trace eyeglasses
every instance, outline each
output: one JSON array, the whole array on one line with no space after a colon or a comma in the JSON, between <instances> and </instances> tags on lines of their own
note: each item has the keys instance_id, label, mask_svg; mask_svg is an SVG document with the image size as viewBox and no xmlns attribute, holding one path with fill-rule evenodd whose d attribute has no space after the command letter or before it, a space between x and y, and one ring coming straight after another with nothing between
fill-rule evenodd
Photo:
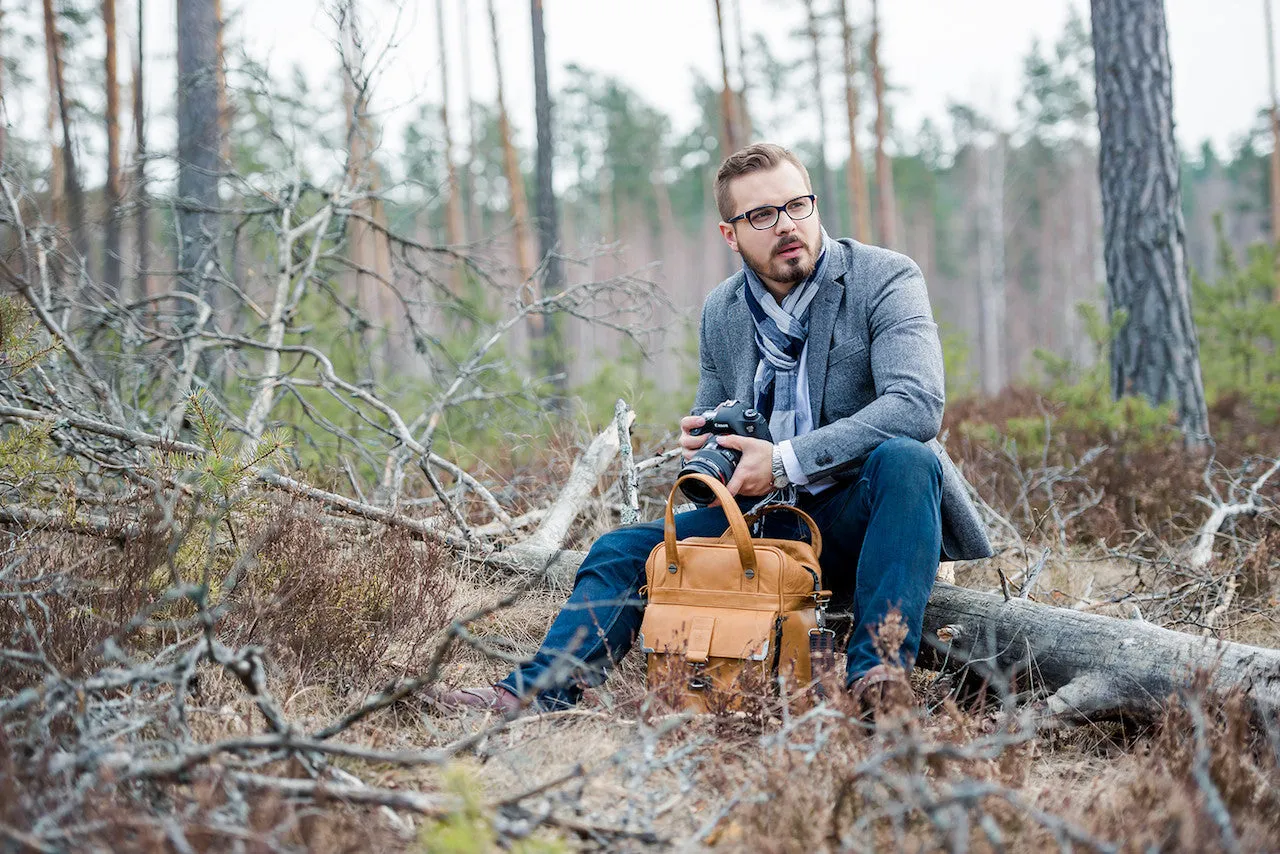
<instances>
[{"instance_id":1,"label":"eyeglasses","mask_svg":"<svg viewBox=\"0 0 1280 854\"><path fill-rule=\"evenodd\" d=\"M815 209L816 195L810 194L797 197L780 206L768 205L757 207L725 221L729 224L745 219L754 229L765 230L773 228L778 221L781 213L785 212L792 221L802 220L812 215Z\"/></svg>"}]
</instances>

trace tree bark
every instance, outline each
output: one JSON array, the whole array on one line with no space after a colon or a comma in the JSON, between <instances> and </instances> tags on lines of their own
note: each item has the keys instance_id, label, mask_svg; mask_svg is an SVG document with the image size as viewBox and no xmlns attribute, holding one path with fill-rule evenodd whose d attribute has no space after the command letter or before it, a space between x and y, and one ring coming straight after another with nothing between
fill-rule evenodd
<instances>
[{"instance_id":1,"label":"tree bark","mask_svg":"<svg viewBox=\"0 0 1280 854\"><path fill-rule=\"evenodd\" d=\"M1124 311L1128 319L1111 344L1111 375L1113 396L1140 394L1156 405L1173 400L1188 444L1202 444L1208 437L1208 422L1198 356L1198 341L1191 313L1185 251L1185 230L1180 200L1179 156L1173 133L1171 74L1163 0L1092 0L1092 36L1095 52L1097 107L1100 136L1100 182L1102 191L1109 314Z\"/></svg>"},{"instance_id":2,"label":"tree bark","mask_svg":"<svg viewBox=\"0 0 1280 854\"><path fill-rule=\"evenodd\" d=\"M1268 70L1268 88L1271 101L1269 117L1273 148L1269 161L1270 167L1270 206L1272 243L1276 256L1275 266L1276 278L1274 285L1274 301L1280 303L1280 98L1277 94L1273 26L1272 5L1271 0L1264 0L1264 5Z\"/></svg>"},{"instance_id":3,"label":"tree bark","mask_svg":"<svg viewBox=\"0 0 1280 854\"><path fill-rule=\"evenodd\" d=\"M474 173L478 158L478 147L480 132L477 126L471 74L471 64L469 12L472 4L467 0L459 0L460 16L460 40L464 48L462 52L462 73L465 122L468 142L467 167L462 173L460 188L465 199L466 233L479 236L483 230L479 208L476 197L476 177Z\"/></svg>"},{"instance_id":4,"label":"tree bark","mask_svg":"<svg viewBox=\"0 0 1280 854\"><path fill-rule=\"evenodd\" d=\"M56 40L52 0L42 0L46 41L46 67L49 95L46 114L46 128L51 158L49 183L50 203L50 221L57 227L66 227L66 210L63 153L57 136L58 68L56 57Z\"/></svg>"},{"instance_id":5,"label":"tree bark","mask_svg":"<svg viewBox=\"0 0 1280 854\"><path fill-rule=\"evenodd\" d=\"M1149 719L1159 716L1168 697L1190 682L1196 670L1210 672L1209 688L1221 692L1244 687L1259 711L1280 711L1280 651L1223 641L1165 629L1138 619L1127 620L1045 605L1022 598L1005 597L937 582L926 607L919 666L931 669L969 664L980 676L998 679L1017 677L1048 693L1047 712L1064 720L1099 719L1123 714ZM524 575L543 574L549 587L567 592L586 553L518 543L483 559L493 569Z\"/></svg>"},{"instance_id":6,"label":"tree bark","mask_svg":"<svg viewBox=\"0 0 1280 854\"><path fill-rule=\"evenodd\" d=\"M529 229L529 214L522 174L505 104L501 56L496 11L494 0L489 0L488 7L497 86L497 102L499 129L504 155L504 166L510 194L510 212L513 219L516 256L521 284L531 283L535 266L533 245ZM533 297L541 296L535 292Z\"/></svg>"},{"instance_id":7,"label":"tree bark","mask_svg":"<svg viewBox=\"0 0 1280 854\"><path fill-rule=\"evenodd\" d=\"M830 218L835 214L835 194L833 177L826 158L825 145L827 134L827 127L820 46L820 33L814 0L804 0L807 19L807 31L810 42L811 60L813 64L813 88L818 120L817 164L819 195L818 205L825 217Z\"/></svg>"},{"instance_id":8,"label":"tree bark","mask_svg":"<svg viewBox=\"0 0 1280 854\"><path fill-rule=\"evenodd\" d=\"M720 94L721 110L722 158L736 152L741 146L736 117L736 99L730 83L721 0L714 0L719 53L722 75L722 86Z\"/></svg>"},{"instance_id":9,"label":"tree bark","mask_svg":"<svg viewBox=\"0 0 1280 854\"><path fill-rule=\"evenodd\" d=\"M135 141L135 151L133 199L135 209L134 220L137 274L135 287L137 296L152 296L151 284L149 274L149 204L146 173L146 148L144 94L144 0L137 0L137 50L134 62L133 77L133 117Z\"/></svg>"},{"instance_id":10,"label":"tree bark","mask_svg":"<svg viewBox=\"0 0 1280 854\"><path fill-rule=\"evenodd\" d=\"M217 213L219 169L223 149L218 97L217 40L220 27L215 0L177 0L178 138L178 185L177 222L179 238L180 287L200 296L216 308L216 277L220 218Z\"/></svg>"},{"instance_id":11,"label":"tree bark","mask_svg":"<svg viewBox=\"0 0 1280 854\"><path fill-rule=\"evenodd\" d=\"M853 236L861 243L871 243L871 219L869 198L865 171L857 143L858 94L855 82L856 64L853 37L853 28L848 16L846 0L839 0L839 13L841 18L849 150L846 172Z\"/></svg>"},{"instance_id":12,"label":"tree bark","mask_svg":"<svg viewBox=\"0 0 1280 854\"><path fill-rule=\"evenodd\" d=\"M992 144L984 149L974 151L977 161L978 243L977 247L981 360L981 384L983 392L990 396L997 395L1006 383L1005 340L1006 297L1005 286L1005 236L1003 216L1004 196L1005 144L1002 134L995 132Z\"/></svg>"},{"instance_id":13,"label":"tree bark","mask_svg":"<svg viewBox=\"0 0 1280 854\"><path fill-rule=\"evenodd\" d=\"M872 32L869 49L869 58L872 72L877 113L875 123L875 159L878 196L877 201L878 236L880 245L893 248L897 243L892 163L886 152L887 118L885 99L885 80L883 67L879 57L880 31L878 11L878 0L872 0Z\"/></svg>"},{"instance_id":14,"label":"tree bark","mask_svg":"<svg viewBox=\"0 0 1280 854\"><path fill-rule=\"evenodd\" d=\"M559 214L555 192L553 170L553 106L550 95L546 57L546 43L542 0L531 0L531 10L537 142L536 163L536 208L538 221L539 253L545 266L543 291L548 295L559 293L564 285L563 266L559 256ZM558 338L554 315L538 316L545 323L530 330L537 333L534 345L542 350L539 361L550 376L558 377L554 382L557 399L564 402L567 394L567 370Z\"/></svg>"},{"instance_id":15,"label":"tree bark","mask_svg":"<svg viewBox=\"0 0 1280 854\"><path fill-rule=\"evenodd\" d=\"M446 46L443 0L437 0L436 5L438 37L438 47L441 60L441 120L444 137L444 152L448 189L445 214L446 240L452 246L457 247L465 243L460 180L454 158L452 136L449 115L448 58ZM453 270L453 288L455 295L460 295L463 289L464 273L462 267L455 262Z\"/></svg>"},{"instance_id":16,"label":"tree bark","mask_svg":"<svg viewBox=\"0 0 1280 854\"><path fill-rule=\"evenodd\" d=\"M746 57L746 45L743 29L741 0L734 0L734 11L739 67L740 85L737 97L737 114L739 133L743 145L750 144L754 134L749 108L747 66Z\"/></svg>"},{"instance_id":17,"label":"tree bark","mask_svg":"<svg viewBox=\"0 0 1280 854\"><path fill-rule=\"evenodd\" d=\"M0 162L5 162L7 138L6 133L7 122L0 121ZM0 46L0 102L4 102L4 81L3 77L4 51ZM0 34L3 34L3 26L4 12L3 7L0 7Z\"/></svg>"},{"instance_id":18,"label":"tree bark","mask_svg":"<svg viewBox=\"0 0 1280 854\"><path fill-rule=\"evenodd\" d=\"M1139 619L1125 620L1034 603L1023 598L1010 598L937 583L926 609L923 634L930 646L936 641L941 648L921 656L921 664L936 666L945 655L958 663L970 661L989 671L1023 675L1049 692L1048 712L1068 719L1095 718L1126 714L1149 718L1159 715L1164 700L1188 683L1196 670L1210 671L1209 688L1222 693L1241 686L1248 691L1257 707L1265 712L1280 709L1280 651L1205 638L1165 629Z\"/></svg>"},{"instance_id":19,"label":"tree bark","mask_svg":"<svg viewBox=\"0 0 1280 854\"><path fill-rule=\"evenodd\" d=\"M62 140L61 163L62 190L67 203L68 223L72 246L81 260L87 259L88 242L85 224L84 199L76 165L70 127L69 103L66 92L61 34L57 27L52 0L44 0L43 5L45 31L51 71L51 96L56 102Z\"/></svg>"},{"instance_id":20,"label":"tree bark","mask_svg":"<svg viewBox=\"0 0 1280 854\"><path fill-rule=\"evenodd\" d=\"M122 196L120 175L119 86L117 78L116 23L115 0L103 0L102 9L106 39L105 73L107 154L104 199L106 214L103 260L103 281L108 288L118 292L121 282L121 246L120 205Z\"/></svg>"}]
</instances>

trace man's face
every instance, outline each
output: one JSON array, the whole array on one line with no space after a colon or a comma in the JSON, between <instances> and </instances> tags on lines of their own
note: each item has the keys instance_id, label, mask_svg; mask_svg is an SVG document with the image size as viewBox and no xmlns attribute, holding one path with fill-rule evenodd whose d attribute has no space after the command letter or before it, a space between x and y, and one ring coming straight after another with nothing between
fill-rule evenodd
<instances>
[{"instance_id":1,"label":"man's face","mask_svg":"<svg viewBox=\"0 0 1280 854\"><path fill-rule=\"evenodd\" d=\"M784 294L812 273L821 249L821 227L816 209L811 215L795 222L785 213L781 213L772 228L756 230L744 219L731 224L720 222L720 229L727 243L763 281L775 295ZM730 184L735 216L764 205L780 206L811 192L799 170L790 162L784 162L771 169L756 171L733 179Z\"/></svg>"}]
</instances>

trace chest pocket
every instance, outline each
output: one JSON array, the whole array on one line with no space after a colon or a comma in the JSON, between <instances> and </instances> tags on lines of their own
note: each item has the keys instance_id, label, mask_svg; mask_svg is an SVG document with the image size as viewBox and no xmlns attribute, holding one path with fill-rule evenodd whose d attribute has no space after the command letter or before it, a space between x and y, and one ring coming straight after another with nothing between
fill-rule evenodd
<instances>
[{"instance_id":1,"label":"chest pocket","mask_svg":"<svg viewBox=\"0 0 1280 854\"><path fill-rule=\"evenodd\" d=\"M828 354L825 388L823 398L823 415L826 422L849 416L866 404L874 394L867 343L857 336L834 346Z\"/></svg>"}]
</instances>

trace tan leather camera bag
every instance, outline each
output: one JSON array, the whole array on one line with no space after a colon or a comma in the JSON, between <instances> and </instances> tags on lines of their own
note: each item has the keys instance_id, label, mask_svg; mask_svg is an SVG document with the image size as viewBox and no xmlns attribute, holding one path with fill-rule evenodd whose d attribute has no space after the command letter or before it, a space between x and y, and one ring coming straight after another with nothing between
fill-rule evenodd
<instances>
[{"instance_id":1,"label":"tan leather camera bag","mask_svg":"<svg viewBox=\"0 0 1280 854\"><path fill-rule=\"evenodd\" d=\"M680 478L672 489L665 512L664 542L654 548L646 562L647 596L639 644L647 654L648 685L672 707L699 712L741 710L749 697L776 696L780 688L790 701L807 697L815 675L811 660L816 654L822 666L830 666L833 650L832 633L820 624L829 593L821 587L821 536L814 521L800 509L782 504L765 507L748 520L726 488L712 477L691 473ZM728 518L728 530L720 537L695 537L677 541L674 517L675 495L681 484L693 478L707 485L717 497ZM797 540L751 538L749 525L765 514L776 511L794 512L809 527L812 544Z\"/></svg>"}]
</instances>

